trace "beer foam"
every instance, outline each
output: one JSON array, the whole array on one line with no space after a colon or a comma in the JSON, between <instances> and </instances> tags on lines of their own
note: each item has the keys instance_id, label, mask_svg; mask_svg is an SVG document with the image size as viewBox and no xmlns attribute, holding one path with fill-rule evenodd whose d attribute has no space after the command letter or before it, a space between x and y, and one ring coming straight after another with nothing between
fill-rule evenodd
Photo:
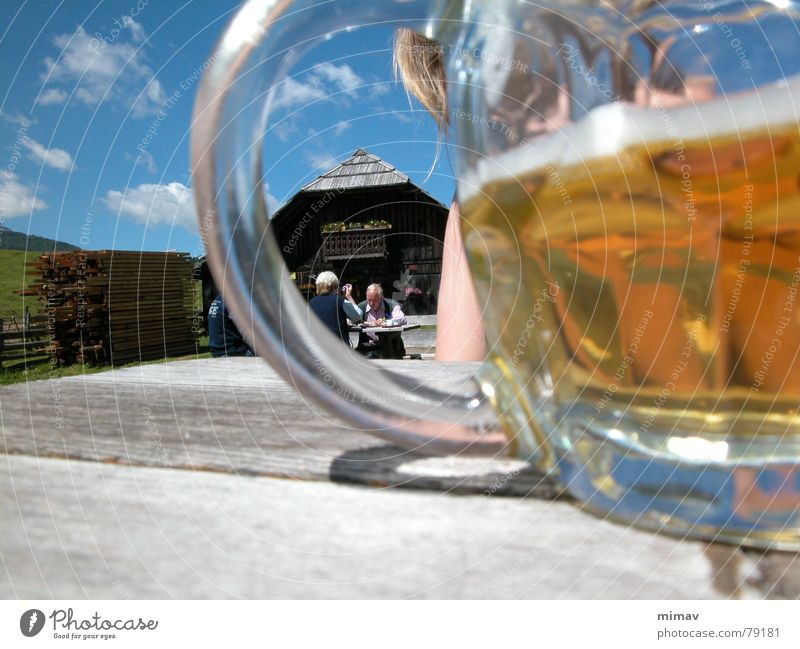
<instances>
[{"instance_id":1,"label":"beer foam","mask_svg":"<svg viewBox=\"0 0 800 649\"><path fill-rule=\"evenodd\" d=\"M656 106L648 108L617 102L597 107L580 120L544 136L519 144L505 153L492 159L481 159L475 168L464 174L459 187L460 199L466 200L480 193L486 183L509 178L520 178L544 167L587 167L592 161L620 155L625 149L646 145L652 150L665 150L694 141L704 141L722 136L733 136L760 131L781 129L793 124L796 129L800 114L800 75L785 81L756 89L751 92L722 96L712 100L669 108Z\"/></svg>"}]
</instances>

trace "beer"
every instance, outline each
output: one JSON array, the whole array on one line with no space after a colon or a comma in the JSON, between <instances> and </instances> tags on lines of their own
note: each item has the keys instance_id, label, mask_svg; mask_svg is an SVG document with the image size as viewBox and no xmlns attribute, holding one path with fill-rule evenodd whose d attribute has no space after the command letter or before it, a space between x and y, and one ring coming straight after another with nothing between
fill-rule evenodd
<instances>
[{"instance_id":1,"label":"beer","mask_svg":"<svg viewBox=\"0 0 800 649\"><path fill-rule=\"evenodd\" d=\"M510 400L523 407L514 416L540 421L546 414L554 425L568 411L606 430L617 429L657 449L675 431L727 439L728 435L798 434L800 391L800 140L788 88L755 97L734 98L671 111L613 106L552 142L519 146L493 167L479 168L474 184L482 190L463 201L465 239L480 293L488 300L492 316L486 323L494 366L514 387L499 405L502 411L512 411ZM498 169L514 171L505 178Z\"/></svg>"}]
</instances>

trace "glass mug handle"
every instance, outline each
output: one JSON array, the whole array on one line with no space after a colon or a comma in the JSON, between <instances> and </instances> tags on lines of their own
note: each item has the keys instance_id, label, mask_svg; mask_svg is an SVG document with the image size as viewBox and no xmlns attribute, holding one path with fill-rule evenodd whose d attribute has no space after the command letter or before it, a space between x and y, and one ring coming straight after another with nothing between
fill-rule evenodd
<instances>
[{"instance_id":1,"label":"glass mug handle","mask_svg":"<svg viewBox=\"0 0 800 649\"><path fill-rule=\"evenodd\" d=\"M490 399L477 388L439 389L381 369L364 370L344 345L326 344L331 335L312 316L286 271L279 248L269 225L262 172L270 167L262 158L263 142L275 90L301 52L297 44L307 44L354 24L391 23L416 29L443 42L460 28L462 0L389 0L379 3L367 1L250 0L235 16L211 57L196 100L191 137L193 183L201 230L215 280L237 322L253 324L243 333L277 372L304 395L340 415L354 426L402 446L437 453L464 453L484 455L513 455L514 445L498 426Z\"/></svg>"}]
</instances>

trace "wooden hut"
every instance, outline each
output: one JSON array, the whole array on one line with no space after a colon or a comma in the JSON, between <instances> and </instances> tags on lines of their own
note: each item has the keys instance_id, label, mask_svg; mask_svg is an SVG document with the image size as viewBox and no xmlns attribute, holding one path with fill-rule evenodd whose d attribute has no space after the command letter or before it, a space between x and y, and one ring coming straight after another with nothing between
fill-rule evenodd
<instances>
[{"instance_id":1,"label":"wooden hut","mask_svg":"<svg viewBox=\"0 0 800 649\"><path fill-rule=\"evenodd\" d=\"M393 166L363 149L358 149L350 158L305 186L274 214L271 224L287 265L301 291L308 297L314 296L314 277L325 269L334 271L343 283L353 283L355 300L364 300L366 286L376 281L383 286L385 295L403 302L408 315L435 313L448 208L413 183Z\"/></svg>"}]
</instances>

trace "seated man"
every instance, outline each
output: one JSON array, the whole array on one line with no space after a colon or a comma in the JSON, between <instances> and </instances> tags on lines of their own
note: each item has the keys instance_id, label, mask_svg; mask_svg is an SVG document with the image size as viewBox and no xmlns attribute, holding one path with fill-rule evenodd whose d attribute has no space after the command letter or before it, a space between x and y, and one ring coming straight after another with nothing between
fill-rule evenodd
<instances>
[{"instance_id":1,"label":"seated man","mask_svg":"<svg viewBox=\"0 0 800 649\"><path fill-rule=\"evenodd\" d=\"M209 345L212 357L239 356L254 356L253 352L242 336L226 308L221 295L217 295L209 308L208 317Z\"/></svg>"},{"instance_id":2,"label":"seated man","mask_svg":"<svg viewBox=\"0 0 800 649\"><path fill-rule=\"evenodd\" d=\"M339 279L333 272L325 271L316 276L316 288L317 296L308 301L311 310L336 337L340 338L350 347L348 320L361 321L363 312L355 303L351 295L352 287L348 283L344 288L345 299L338 295Z\"/></svg>"},{"instance_id":3,"label":"seated man","mask_svg":"<svg viewBox=\"0 0 800 649\"><path fill-rule=\"evenodd\" d=\"M401 325L406 324L406 318L399 304L395 301L384 297L382 286L378 283L367 286L366 300L358 306L364 314L363 319L366 324L372 326L381 326L388 320L392 320L394 325ZM385 350L381 350L381 343L377 335L372 333L361 332L356 350L370 358L381 358ZM402 358L405 354L405 350L401 336L397 336L395 348L388 355L395 358Z\"/></svg>"}]
</instances>

